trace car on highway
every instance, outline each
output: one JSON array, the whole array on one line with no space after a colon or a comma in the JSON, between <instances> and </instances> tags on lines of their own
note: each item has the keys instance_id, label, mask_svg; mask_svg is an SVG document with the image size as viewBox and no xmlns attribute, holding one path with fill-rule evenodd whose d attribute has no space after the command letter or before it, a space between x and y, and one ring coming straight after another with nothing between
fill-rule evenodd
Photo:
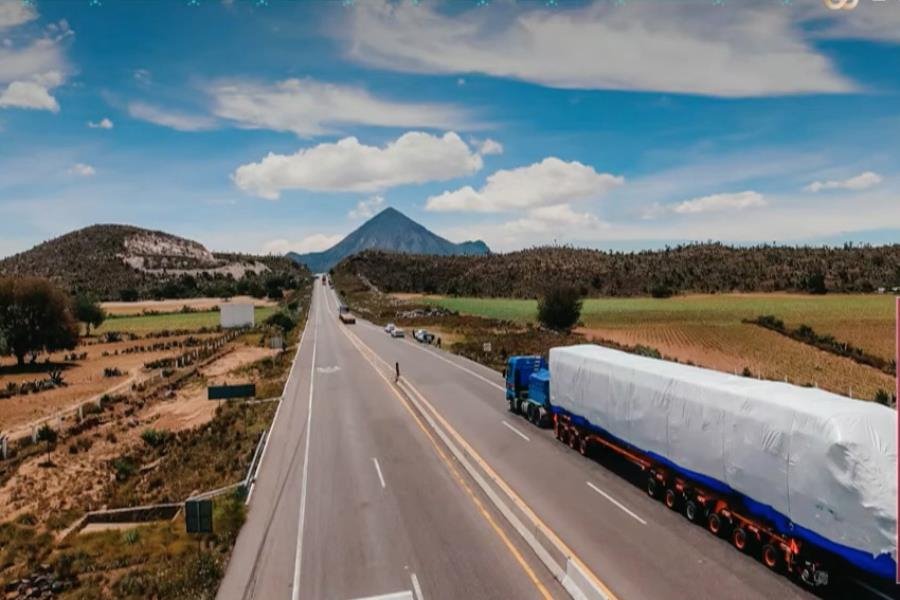
<instances>
[{"instance_id":1,"label":"car on highway","mask_svg":"<svg viewBox=\"0 0 900 600\"><path fill-rule=\"evenodd\" d=\"M422 329L418 329L414 331L413 335L416 340L421 343L430 344L434 342L435 336L431 333L426 330Z\"/></svg>"},{"instance_id":2,"label":"car on highway","mask_svg":"<svg viewBox=\"0 0 900 600\"><path fill-rule=\"evenodd\" d=\"M390 333L391 337L396 338L404 338L405 336L405 332L402 328L396 327L394 327Z\"/></svg>"},{"instance_id":3,"label":"car on highway","mask_svg":"<svg viewBox=\"0 0 900 600\"><path fill-rule=\"evenodd\" d=\"M389 323L384 327L385 332L390 334L396 329L396 325L393 323Z\"/></svg>"}]
</instances>

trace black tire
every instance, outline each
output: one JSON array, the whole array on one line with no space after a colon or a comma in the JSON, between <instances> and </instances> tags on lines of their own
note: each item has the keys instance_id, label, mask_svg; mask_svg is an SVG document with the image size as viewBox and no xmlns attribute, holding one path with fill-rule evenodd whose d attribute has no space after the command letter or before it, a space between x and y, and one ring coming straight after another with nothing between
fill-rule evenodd
<instances>
[{"instance_id":1,"label":"black tire","mask_svg":"<svg viewBox=\"0 0 900 600\"><path fill-rule=\"evenodd\" d=\"M513 397L508 400L509 410L511 413L516 414L517 412L516 401Z\"/></svg>"},{"instance_id":2,"label":"black tire","mask_svg":"<svg viewBox=\"0 0 900 600\"><path fill-rule=\"evenodd\" d=\"M659 497L660 493L660 486L657 480L654 476L650 476L647 480L646 489L648 496L655 499Z\"/></svg>"},{"instance_id":3,"label":"black tire","mask_svg":"<svg viewBox=\"0 0 900 600\"><path fill-rule=\"evenodd\" d=\"M568 444L571 449L576 450L578 446L579 440L579 435L575 432L571 432L569 436Z\"/></svg>"},{"instance_id":4,"label":"black tire","mask_svg":"<svg viewBox=\"0 0 900 600\"><path fill-rule=\"evenodd\" d=\"M731 540L733 545L741 552L746 552L750 545L750 537L747 531L741 527L736 527L731 534Z\"/></svg>"},{"instance_id":5,"label":"black tire","mask_svg":"<svg viewBox=\"0 0 900 600\"><path fill-rule=\"evenodd\" d=\"M699 506L696 502L692 500L688 500L684 505L684 514L687 519L692 522L697 522L699 518L701 510Z\"/></svg>"},{"instance_id":6,"label":"black tire","mask_svg":"<svg viewBox=\"0 0 900 600\"><path fill-rule=\"evenodd\" d=\"M565 428L560 428L558 438L560 442L564 444L568 444L569 431Z\"/></svg>"},{"instance_id":7,"label":"black tire","mask_svg":"<svg viewBox=\"0 0 900 600\"><path fill-rule=\"evenodd\" d=\"M710 532L719 537L723 536L726 530L726 522L718 513L712 512L707 516L707 528Z\"/></svg>"},{"instance_id":8,"label":"black tire","mask_svg":"<svg viewBox=\"0 0 900 600\"><path fill-rule=\"evenodd\" d=\"M590 449L590 442L588 437L584 435L579 441L579 448L578 446L579 453L583 456L588 456Z\"/></svg>"},{"instance_id":9,"label":"black tire","mask_svg":"<svg viewBox=\"0 0 900 600\"><path fill-rule=\"evenodd\" d=\"M666 490L664 496L664 502L669 509L673 510L678 510L679 506L679 498L677 492L670 488Z\"/></svg>"},{"instance_id":10,"label":"black tire","mask_svg":"<svg viewBox=\"0 0 900 600\"><path fill-rule=\"evenodd\" d=\"M782 555L774 545L770 544L765 544L761 550L760 556L763 563L766 567L774 571L780 571L783 563Z\"/></svg>"}]
</instances>

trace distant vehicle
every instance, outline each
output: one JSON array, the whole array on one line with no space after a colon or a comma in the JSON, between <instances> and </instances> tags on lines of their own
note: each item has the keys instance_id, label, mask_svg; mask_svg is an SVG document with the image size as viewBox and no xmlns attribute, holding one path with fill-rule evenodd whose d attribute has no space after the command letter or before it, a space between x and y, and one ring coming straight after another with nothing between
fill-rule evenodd
<instances>
[{"instance_id":1,"label":"distant vehicle","mask_svg":"<svg viewBox=\"0 0 900 600\"><path fill-rule=\"evenodd\" d=\"M339 307L339 319L342 323L349 324L355 324L356 321L354 316L350 312L350 310L348 306L341 304Z\"/></svg>"},{"instance_id":2,"label":"distant vehicle","mask_svg":"<svg viewBox=\"0 0 900 600\"><path fill-rule=\"evenodd\" d=\"M327 279L325 275L322 275L321 277L321 281L323 284L323 285L327 283Z\"/></svg>"},{"instance_id":3,"label":"distant vehicle","mask_svg":"<svg viewBox=\"0 0 900 600\"><path fill-rule=\"evenodd\" d=\"M414 337L418 342L428 344L432 344L435 338L434 334L431 333L426 330L422 329L418 329L414 331Z\"/></svg>"},{"instance_id":4,"label":"distant vehicle","mask_svg":"<svg viewBox=\"0 0 900 600\"><path fill-rule=\"evenodd\" d=\"M397 326L393 323L389 323L384 327L385 332L389 333L389 334L393 332L396 327Z\"/></svg>"},{"instance_id":5,"label":"distant vehicle","mask_svg":"<svg viewBox=\"0 0 900 600\"><path fill-rule=\"evenodd\" d=\"M405 333L403 329L398 327L393 328L390 333L391 337L396 338L403 338L405 337Z\"/></svg>"}]
</instances>

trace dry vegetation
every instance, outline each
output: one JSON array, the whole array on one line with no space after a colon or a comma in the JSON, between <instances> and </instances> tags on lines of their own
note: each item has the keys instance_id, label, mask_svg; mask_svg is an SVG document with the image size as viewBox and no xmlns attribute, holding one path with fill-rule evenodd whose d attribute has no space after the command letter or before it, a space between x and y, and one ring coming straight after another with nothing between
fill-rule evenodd
<instances>
[{"instance_id":1,"label":"dry vegetation","mask_svg":"<svg viewBox=\"0 0 900 600\"><path fill-rule=\"evenodd\" d=\"M50 421L59 438L54 444L30 443L29 437L14 445L13 457L0 463L0 505L5 509L0 521L0 587L29 575L56 583L63 598L150 598L154 597L213 598L243 517L243 500L228 494L216 500L215 534L189 540L181 515L175 521L75 534L69 529L89 510L181 501L193 493L219 488L242 480L261 434L270 424L277 402L213 402L206 400L206 386L212 383L254 381L260 398L280 395L306 315L311 289L306 281L301 290L284 301L301 325L288 334L284 353L266 349L264 328L233 339L205 361L182 368L152 370L166 375L164 379L133 387L129 383L117 394L104 398L101 409L90 406L82 420L72 416L63 421ZM184 335L140 338L115 343L91 343L74 351L88 354L65 370L69 387L24 396L19 419L27 418L30 410L44 415L67 402L53 400L53 393L65 393L70 401L82 402L95 392L88 375L107 364L129 369L140 378L147 375L142 363L175 354L178 350L122 354L125 347L188 339ZM0 411L10 409L9 400L0 400ZM126 375L103 382L129 381Z\"/></svg>"},{"instance_id":2,"label":"dry vegetation","mask_svg":"<svg viewBox=\"0 0 900 600\"><path fill-rule=\"evenodd\" d=\"M791 291L872 292L879 288L900 286L900 246L827 248L823 247L796 248L776 246L730 247L719 244L694 244L664 250L631 253L611 252L565 247L542 247L504 254L480 256L430 256L368 251L347 259L334 270L361 275L385 292L412 292L457 296L535 298L549 285L563 283L576 286L585 297L668 295L675 293L762 292Z\"/></svg>"}]
</instances>

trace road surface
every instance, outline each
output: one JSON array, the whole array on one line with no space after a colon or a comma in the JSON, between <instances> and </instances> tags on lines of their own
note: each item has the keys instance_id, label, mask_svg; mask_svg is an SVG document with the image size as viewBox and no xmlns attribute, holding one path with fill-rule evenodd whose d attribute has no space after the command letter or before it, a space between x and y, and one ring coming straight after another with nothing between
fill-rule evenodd
<instances>
[{"instance_id":1,"label":"road surface","mask_svg":"<svg viewBox=\"0 0 900 600\"><path fill-rule=\"evenodd\" d=\"M407 339L395 339L362 318L349 327L338 323L336 295L317 282L308 322L252 492L248 520L239 537L219 593L221 599L270 598L531 598L562 597L575 586L590 598L628 599L802 599L815 597L789 579L769 572L763 565L647 497L629 465L587 460L556 441L550 431L538 429L507 411L500 374L465 359ZM842 587L837 596L880 599L893 596L853 584L851 592ZM394 382L396 364L402 373L399 383Z\"/></svg>"},{"instance_id":2,"label":"road surface","mask_svg":"<svg viewBox=\"0 0 900 600\"><path fill-rule=\"evenodd\" d=\"M308 323L250 495L248 519L240 534L218 595L222 599L345 599L383 596L421 600L443 598L564 598L563 589L465 476L388 378L380 375L341 330L334 307L326 303L326 290L316 282Z\"/></svg>"}]
</instances>

